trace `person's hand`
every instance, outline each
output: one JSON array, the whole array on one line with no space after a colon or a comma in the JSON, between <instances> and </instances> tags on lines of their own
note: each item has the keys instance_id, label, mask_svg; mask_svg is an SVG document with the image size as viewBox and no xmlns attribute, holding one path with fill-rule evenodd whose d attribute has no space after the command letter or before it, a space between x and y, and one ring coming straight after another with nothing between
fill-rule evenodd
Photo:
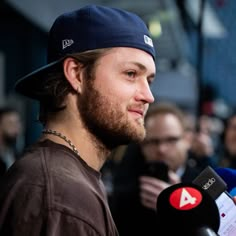
<instances>
[{"instance_id":1,"label":"person's hand","mask_svg":"<svg viewBox=\"0 0 236 236\"><path fill-rule=\"evenodd\" d=\"M139 178L140 188L140 198L142 205L146 207L151 209L156 210L156 205L157 199L159 195L163 190L172 185L180 182L180 179L173 171L169 171L169 176L170 182L168 183L154 177L146 176L142 176Z\"/></svg>"},{"instance_id":2,"label":"person's hand","mask_svg":"<svg viewBox=\"0 0 236 236\"><path fill-rule=\"evenodd\" d=\"M236 196L235 196L231 198L233 199L233 200L236 205Z\"/></svg>"},{"instance_id":3,"label":"person's hand","mask_svg":"<svg viewBox=\"0 0 236 236\"><path fill-rule=\"evenodd\" d=\"M209 135L202 132L195 134L195 135L193 139L191 150L195 153L197 157L207 157L212 155L214 151L213 144L213 143L210 136Z\"/></svg>"}]
</instances>

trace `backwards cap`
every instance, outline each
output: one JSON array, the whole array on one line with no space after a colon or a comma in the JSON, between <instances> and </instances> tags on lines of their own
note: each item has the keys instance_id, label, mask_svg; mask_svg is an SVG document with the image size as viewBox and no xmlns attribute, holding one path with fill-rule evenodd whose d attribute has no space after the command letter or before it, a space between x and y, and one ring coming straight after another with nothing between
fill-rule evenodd
<instances>
[{"instance_id":1,"label":"backwards cap","mask_svg":"<svg viewBox=\"0 0 236 236\"><path fill-rule=\"evenodd\" d=\"M155 51L150 34L143 20L139 16L127 11L119 9L93 5L89 5L78 10L63 14L57 18L50 29L47 56L47 65L44 66L20 79L16 84L15 88L17 92L28 97L39 100L42 93L42 81L47 79L47 75L51 70L51 69L62 61L71 54L84 52L90 50L114 47L129 47L143 50L150 54L155 59Z\"/></svg>"}]
</instances>

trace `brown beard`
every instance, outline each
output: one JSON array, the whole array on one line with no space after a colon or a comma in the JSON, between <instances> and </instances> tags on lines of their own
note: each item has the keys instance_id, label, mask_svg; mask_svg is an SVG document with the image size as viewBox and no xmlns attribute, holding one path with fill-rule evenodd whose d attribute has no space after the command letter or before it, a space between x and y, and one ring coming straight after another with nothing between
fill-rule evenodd
<instances>
[{"instance_id":1,"label":"brown beard","mask_svg":"<svg viewBox=\"0 0 236 236\"><path fill-rule=\"evenodd\" d=\"M87 129L104 147L110 151L120 145L124 145L133 142L138 142L142 141L145 135L145 130L142 123L138 129L131 124L126 115L121 111L119 102L110 102L110 99L100 93L93 85L93 80L87 80L85 92L78 98L77 106L79 111L81 115L82 122Z\"/></svg>"}]
</instances>

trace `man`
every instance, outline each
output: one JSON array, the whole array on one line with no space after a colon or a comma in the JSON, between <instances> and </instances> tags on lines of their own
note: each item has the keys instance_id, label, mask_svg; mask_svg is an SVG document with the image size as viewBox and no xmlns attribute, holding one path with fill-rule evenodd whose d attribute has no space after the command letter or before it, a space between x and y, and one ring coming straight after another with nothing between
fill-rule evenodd
<instances>
[{"instance_id":1,"label":"man","mask_svg":"<svg viewBox=\"0 0 236 236\"><path fill-rule=\"evenodd\" d=\"M186 127L186 122L184 114L174 103L163 103L154 104L150 108L145 119L146 135L144 141L139 144L135 144L129 145L125 154L114 175L114 191L110 202L113 216L121 236L132 235L158 235L158 223L155 216L157 198L162 191L169 186L181 182L190 182L201 172L197 168L190 165L188 157L188 152L191 143L187 133L185 133Z\"/></svg>"},{"instance_id":2,"label":"man","mask_svg":"<svg viewBox=\"0 0 236 236\"><path fill-rule=\"evenodd\" d=\"M10 166L14 163L17 158L20 151L18 147L17 146L17 139L19 138L22 131L22 124L21 120L20 115L16 109L6 106L0 108L0 180Z\"/></svg>"},{"instance_id":3,"label":"man","mask_svg":"<svg viewBox=\"0 0 236 236\"><path fill-rule=\"evenodd\" d=\"M224 131L223 129L221 140L222 138L222 145L219 156L218 158L219 158L218 162L219 166L229 168L236 168L236 112L234 109L231 114L226 118L224 126Z\"/></svg>"},{"instance_id":4,"label":"man","mask_svg":"<svg viewBox=\"0 0 236 236\"><path fill-rule=\"evenodd\" d=\"M138 16L129 12L117 9L91 5L58 17L52 27L49 34L48 61L47 65L23 78L16 85L16 90L22 94L40 102L40 112L39 119L44 125L43 134L39 141L28 150L20 161L15 163L7 174L0 199L0 234L20 236L31 235L84 235L114 235L118 234L108 207L107 200L101 180L100 169L113 148L131 141L140 141L145 137L144 116L150 103L154 101L149 85L155 77L155 54L152 42L146 25Z\"/></svg>"}]
</instances>

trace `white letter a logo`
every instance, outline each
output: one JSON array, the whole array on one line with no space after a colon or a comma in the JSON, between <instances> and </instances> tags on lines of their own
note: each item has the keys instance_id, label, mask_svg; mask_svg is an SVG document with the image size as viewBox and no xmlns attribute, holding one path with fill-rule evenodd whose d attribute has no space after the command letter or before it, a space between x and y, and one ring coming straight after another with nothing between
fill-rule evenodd
<instances>
[{"instance_id":1,"label":"white letter a logo","mask_svg":"<svg viewBox=\"0 0 236 236\"><path fill-rule=\"evenodd\" d=\"M191 204L192 205L196 203L196 198L191 196L189 192L184 188L183 187L180 199L180 204L179 206L180 208L186 206L187 204Z\"/></svg>"}]
</instances>

